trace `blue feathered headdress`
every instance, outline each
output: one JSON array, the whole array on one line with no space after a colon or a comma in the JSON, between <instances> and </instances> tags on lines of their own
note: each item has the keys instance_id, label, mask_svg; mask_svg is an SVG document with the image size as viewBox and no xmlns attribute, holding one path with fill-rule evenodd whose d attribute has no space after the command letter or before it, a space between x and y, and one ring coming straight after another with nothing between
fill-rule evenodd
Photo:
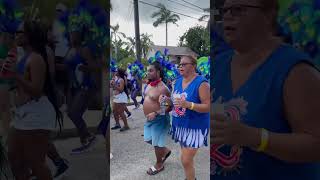
<instances>
[{"instance_id":1,"label":"blue feathered headdress","mask_svg":"<svg viewBox=\"0 0 320 180\"><path fill-rule=\"evenodd\" d=\"M110 62L110 68L111 72L117 72L118 68L118 65L117 65L115 60L113 58Z\"/></svg>"},{"instance_id":2,"label":"blue feathered headdress","mask_svg":"<svg viewBox=\"0 0 320 180\"><path fill-rule=\"evenodd\" d=\"M78 5L75 8L68 12L66 12L60 17L61 27L65 30L67 38L70 32L80 32L84 36L84 40L82 45L88 46L94 53L102 54L106 49L108 42L109 33L107 23L109 17L109 13L108 13L101 7L90 4L88 0L80 0Z\"/></svg>"},{"instance_id":3,"label":"blue feathered headdress","mask_svg":"<svg viewBox=\"0 0 320 180\"><path fill-rule=\"evenodd\" d=\"M145 72L144 67L142 63L136 60L133 64L129 65L128 68L130 72L130 73L132 76L137 75L139 79L141 79L145 77Z\"/></svg>"},{"instance_id":4,"label":"blue feathered headdress","mask_svg":"<svg viewBox=\"0 0 320 180\"><path fill-rule=\"evenodd\" d=\"M198 59L197 62L197 72L198 74L203 76L204 77L208 80L210 80L210 57L202 57Z\"/></svg>"},{"instance_id":5,"label":"blue feathered headdress","mask_svg":"<svg viewBox=\"0 0 320 180\"><path fill-rule=\"evenodd\" d=\"M165 81L170 80L172 81L176 79L180 74L176 66L171 62L170 62L168 54L168 49L165 49L163 55L160 50L156 52L154 57L150 57L148 60L149 65L150 64L156 61L159 62L163 69L164 74L164 78L166 78L162 81L167 82Z\"/></svg>"},{"instance_id":6,"label":"blue feathered headdress","mask_svg":"<svg viewBox=\"0 0 320 180\"><path fill-rule=\"evenodd\" d=\"M278 31L279 35L284 36L286 40L290 43L299 47L307 53L314 59L319 62L320 58L320 53L319 49L320 41L320 1L318 0L303 1L299 0L279 0L279 5L280 7L278 19L279 29Z\"/></svg>"},{"instance_id":7,"label":"blue feathered headdress","mask_svg":"<svg viewBox=\"0 0 320 180\"><path fill-rule=\"evenodd\" d=\"M22 21L23 13L15 0L0 0L0 32L5 32L7 33L14 34L17 30L19 26Z\"/></svg>"}]
</instances>

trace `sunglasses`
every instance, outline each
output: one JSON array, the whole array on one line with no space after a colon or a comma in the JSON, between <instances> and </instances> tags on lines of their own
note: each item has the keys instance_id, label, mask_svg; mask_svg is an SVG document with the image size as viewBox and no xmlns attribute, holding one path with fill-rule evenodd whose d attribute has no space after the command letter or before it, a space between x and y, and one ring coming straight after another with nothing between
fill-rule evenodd
<instances>
[{"instance_id":1,"label":"sunglasses","mask_svg":"<svg viewBox=\"0 0 320 180\"><path fill-rule=\"evenodd\" d=\"M181 63L177 66L180 68L180 67L184 67L189 64L192 65L194 65L194 63Z\"/></svg>"},{"instance_id":2,"label":"sunglasses","mask_svg":"<svg viewBox=\"0 0 320 180\"><path fill-rule=\"evenodd\" d=\"M224 15L228 13L230 11L231 16L235 17L236 16L241 16L248 11L248 8L258 9L262 9L262 7L261 6L247 5L233 5L235 6L225 7L222 9L222 15Z\"/></svg>"}]
</instances>

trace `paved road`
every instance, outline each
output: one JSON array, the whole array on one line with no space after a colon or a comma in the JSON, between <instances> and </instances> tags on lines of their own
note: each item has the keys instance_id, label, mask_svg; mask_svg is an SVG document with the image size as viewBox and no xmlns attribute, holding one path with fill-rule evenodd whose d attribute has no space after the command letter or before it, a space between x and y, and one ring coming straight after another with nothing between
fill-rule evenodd
<instances>
[{"instance_id":1,"label":"paved road","mask_svg":"<svg viewBox=\"0 0 320 180\"><path fill-rule=\"evenodd\" d=\"M129 110L133 112L132 118L129 118L129 125L131 130L124 132L120 132L117 130L111 130L111 150L114 156L114 157L111 161L110 169L111 173L111 180L150 180L158 179L161 180L182 180L185 178L182 166L180 162L180 146L169 139L168 147L172 149L172 155L167 160L165 166L165 170L153 177L146 174L146 170L155 163L155 155L152 146L143 142L143 124L145 119L141 108L137 110L131 110L133 106L129 106ZM200 148L195 160L196 164L196 175L198 180L209 180L209 147ZM114 120L111 118L111 126L114 126Z\"/></svg>"},{"instance_id":2,"label":"paved road","mask_svg":"<svg viewBox=\"0 0 320 180\"><path fill-rule=\"evenodd\" d=\"M63 157L69 161L70 167L65 176L59 180L109 180L109 173L107 163L104 139L100 136L96 145L91 151L84 154L78 155L70 155L70 150L73 148L78 146L79 142L78 138L73 138L62 140L55 141L56 146L59 152ZM53 173L54 171L54 167L49 159L48 163ZM9 178L9 180L13 180L13 178ZM0 177L1 180L3 179Z\"/></svg>"}]
</instances>

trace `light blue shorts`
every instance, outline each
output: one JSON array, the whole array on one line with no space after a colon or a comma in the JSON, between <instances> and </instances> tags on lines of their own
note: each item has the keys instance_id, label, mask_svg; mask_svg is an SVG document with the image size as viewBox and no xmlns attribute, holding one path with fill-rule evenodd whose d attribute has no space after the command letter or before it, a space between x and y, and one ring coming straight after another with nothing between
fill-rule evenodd
<instances>
[{"instance_id":1,"label":"light blue shorts","mask_svg":"<svg viewBox=\"0 0 320 180\"><path fill-rule=\"evenodd\" d=\"M170 119L169 115L159 115L152 121L147 121L144 125L144 141L151 144L153 146L161 147L165 147L166 141L169 136L168 134L170 127Z\"/></svg>"}]
</instances>

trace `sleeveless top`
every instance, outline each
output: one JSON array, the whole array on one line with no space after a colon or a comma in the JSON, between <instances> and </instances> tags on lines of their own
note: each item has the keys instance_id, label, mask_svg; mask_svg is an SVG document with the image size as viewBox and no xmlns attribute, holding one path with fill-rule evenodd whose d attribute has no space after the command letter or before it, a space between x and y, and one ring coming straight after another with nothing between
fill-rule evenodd
<instances>
[{"instance_id":1,"label":"sleeveless top","mask_svg":"<svg viewBox=\"0 0 320 180\"><path fill-rule=\"evenodd\" d=\"M233 94L232 89L230 61L232 61L233 51L228 51L221 54L214 59L213 82L213 88L214 92L213 103L223 104L226 113L230 114L232 119L241 121L245 124L254 127L267 129L269 131L279 133L290 133L291 130L283 110L284 103L283 100L283 89L284 83L291 69L298 63L307 63L312 65L308 56L288 45L281 45L253 72L245 83ZM320 178L320 168L319 163L291 163L285 162L263 153L257 152L246 147L242 147L222 145L211 145L210 155L211 159L211 179L220 180L269 180L273 179L308 180L315 180Z\"/></svg>"},{"instance_id":2,"label":"sleeveless top","mask_svg":"<svg viewBox=\"0 0 320 180\"><path fill-rule=\"evenodd\" d=\"M77 53L69 60L65 61L66 65L67 64L70 71L69 75L70 77L71 83L73 88L78 89L82 88L89 89L94 88L95 86L95 82L93 77L91 73L85 73L79 70L78 67L83 64L83 65L87 65L87 63L85 59L81 57L80 53L79 52L75 52Z\"/></svg>"},{"instance_id":3,"label":"sleeveless top","mask_svg":"<svg viewBox=\"0 0 320 180\"><path fill-rule=\"evenodd\" d=\"M207 137L209 130L209 126L210 120L209 113L201 113L184 108L173 108L172 115L172 126L170 132L172 139L176 142L180 142L183 146L188 147L198 148L204 145L207 146ZM183 79L182 77L176 80L176 82L174 85L174 89L172 95L172 100L174 100L174 97L178 95L183 99L186 99L187 101L197 103L195 104L201 103L199 95L199 88L202 83L208 81L202 76L197 76L183 91L182 87L182 83Z\"/></svg>"},{"instance_id":4,"label":"sleeveless top","mask_svg":"<svg viewBox=\"0 0 320 180\"><path fill-rule=\"evenodd\" d=\"M135 90L139 91L140 89L138 82L136 79L137 78L133 78L131 81L133 88L133 90Z\"/></svg>"}]
</instances>

